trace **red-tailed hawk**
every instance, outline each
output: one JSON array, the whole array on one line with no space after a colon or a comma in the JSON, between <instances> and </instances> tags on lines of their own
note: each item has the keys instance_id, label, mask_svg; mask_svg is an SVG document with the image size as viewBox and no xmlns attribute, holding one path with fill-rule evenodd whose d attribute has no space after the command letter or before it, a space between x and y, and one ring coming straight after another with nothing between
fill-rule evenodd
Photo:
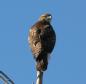
<instances>
[{"instance_id":1,"label":"red-tailed hawk","mask_svg":"<svg viewBox=\"0 0 86 84\"><path fill-rule=\"evenodd\" d=\"M32 52L34 57L36 61L36 69L39 71L45 71L47 68L49 55L52 51L54 47L56 40L56 36L51 24L50 23L52 18L51 14L44 14L41 16L40 17L39 21L34 24L31 28L29 32L29 36L28 39Z\"/></svg>"}]
</instances>

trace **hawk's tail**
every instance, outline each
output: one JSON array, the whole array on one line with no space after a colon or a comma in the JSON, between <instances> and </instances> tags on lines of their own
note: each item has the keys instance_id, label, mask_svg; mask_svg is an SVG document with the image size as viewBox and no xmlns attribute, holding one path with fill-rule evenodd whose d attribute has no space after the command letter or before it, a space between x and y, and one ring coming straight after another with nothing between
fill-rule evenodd
<instances>
[{"instance_id":1,"label":"hawk's tail","mask_svg":"<svg viewBox=\"0 0 86 84\"><path fill-rule=\"evenodd\" d=\"M42 59L37 61L36 68L38 71L43 71L47 70L48 62L47 56L44 56Z\"/></svg>"}]
</instances>

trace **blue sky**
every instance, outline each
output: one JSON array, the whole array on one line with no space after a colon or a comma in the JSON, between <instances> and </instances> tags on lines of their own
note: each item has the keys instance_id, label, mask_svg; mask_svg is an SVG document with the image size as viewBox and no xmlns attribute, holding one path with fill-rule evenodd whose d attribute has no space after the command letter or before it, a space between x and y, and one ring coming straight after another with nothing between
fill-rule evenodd
<instances>
[{"instance_id":1,"label":"blue sky","mask_svg":"<svg viewBox=\"0 0 86 84\"><path fill-rule=\"evenodd\" d=\"M29 48L27 39L28 35L28 31L33 24L37 21L40 15L47 12L51 13L53 17L52 24L56 33L57 37L57 40L55 48L52 54L51 53L51 58L49 62L48 70L44 73L44 78L43 80L44 84L86 84L86 3L85 5L86 1L84 0L13 0L0 0L0 70L4 71L8 76L14 80L15 84L31 84L33 80L35 83L36 78L36 74L34 62L30 48Z\"/></svg>"}]
</instances>

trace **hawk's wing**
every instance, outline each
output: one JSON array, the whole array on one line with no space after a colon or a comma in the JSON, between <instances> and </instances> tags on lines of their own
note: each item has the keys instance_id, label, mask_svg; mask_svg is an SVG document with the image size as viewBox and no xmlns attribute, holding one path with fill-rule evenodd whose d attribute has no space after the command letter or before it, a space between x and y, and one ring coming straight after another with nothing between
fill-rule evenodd
<instances>
[{"instance_id":1,"label":"hawk's wing","mask_svg":"<svg viewBox=\"0 0 86 84\"><path fill-rule=\"evenodd\" d=\"M41 41L43 45L44 50L48 53L51 53L55 45L56 40L56 36L54 31L51 25L49 24L50 25L46 25L45 24L44 29L41 33L40 35Z\"/></svg>"}]
</instances>

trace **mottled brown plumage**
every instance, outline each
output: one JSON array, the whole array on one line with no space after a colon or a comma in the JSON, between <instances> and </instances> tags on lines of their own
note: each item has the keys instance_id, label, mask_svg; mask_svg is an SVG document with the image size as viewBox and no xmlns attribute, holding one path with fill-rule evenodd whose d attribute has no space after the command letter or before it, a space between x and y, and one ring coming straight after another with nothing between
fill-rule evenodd
<instances>
[{"instance_id":1,"label":"mottled brown plumage","mask_svg":"<svg viewBox=\"0 0 86 84\"><path fill-rule=\"evenodd\" d=\"M51 19L51 15L49 14L45 14L41 16L39 21L32 26L29 33L29 40L30 46L32 50L32 52L34 56L34 57L36 60L37 65L36 63L36 69L40 71L45 71L47 69L48 61L48 56L52 51L54 47L56 39L56 36L54 31L50 23Z\"/></svg>"}]
</instances>

